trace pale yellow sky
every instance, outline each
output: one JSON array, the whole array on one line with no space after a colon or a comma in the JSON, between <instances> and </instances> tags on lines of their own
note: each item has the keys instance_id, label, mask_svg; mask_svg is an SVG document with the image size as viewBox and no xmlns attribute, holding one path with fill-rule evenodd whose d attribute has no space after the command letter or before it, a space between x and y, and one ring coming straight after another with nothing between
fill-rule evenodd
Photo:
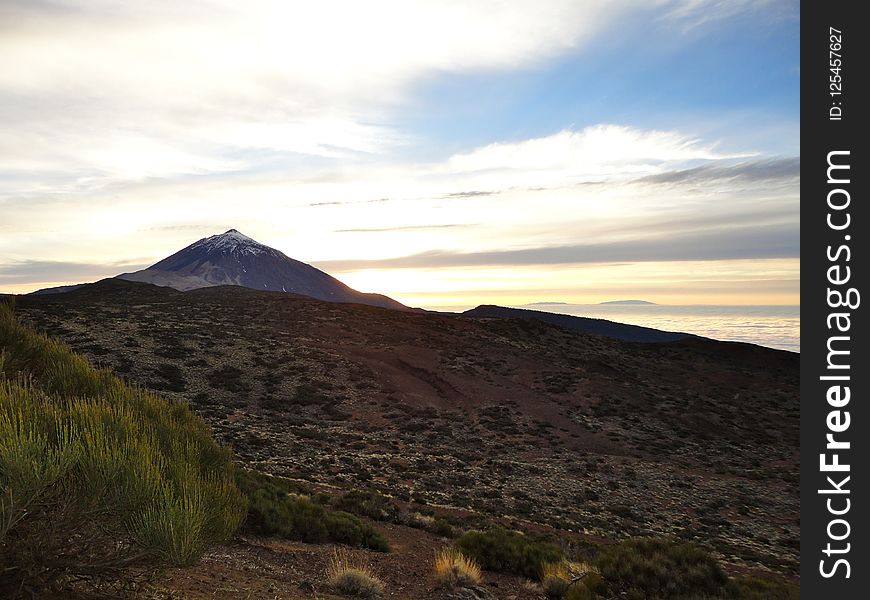
<instances>
[{"instance_id":1,"label":"pale yellow sky","mask_svg":"<svg viewBox=\"0 0 870 600\"><path fill-rule=\"evenodd\" d=\"M565 266L559 268L531 267L410 269L394 270L388 269L352 272L338 275L354 288L369 291L390 289L390 295L409 305L433 308L440 306L474 306L487 303L518 305L536 302L557 301L575 304L591 304L620 299L642 299L661 304L675 305L702 304L792 305L799 304L799 263L795 260L769 259L748 264L744 261L706 261L671 263L667 262Z\"/></svg>"},{"instance_id":2,"label":"pale yellow sky","mask_svg":"<svg viewBox=\"0 0 870 600\"><path fill-rule=\"evenodd\" d=\"M744 25L759 22L788 42L794 18L788 3L704 0L586 2L577 0L452 2L375 0L371 3L331 0L300 6L270 0L131 3L60 1L53 3L10 2L0 16L0 292L23 293L45 287L90 281L146 267L199 239L231 228L322 269L360 290L387 294L409 304L427 306L554 301L583 303L635 297L664 304L799 304L799 128L789 96L792 54L782 54L777 86L763 105L746 104L752 96L718 89L719 80L757 87L739 60L712 54L702 82L683 82L671 64L708 53L707 35L728 29L752 44L782 43ZM638 61L635 45L612 40L612 31L644 31L649 72L624 81L587 81L603 61L630 73ZM670 108L670 89L714 90L687 107Z\"/></svg>"}]
</instances>

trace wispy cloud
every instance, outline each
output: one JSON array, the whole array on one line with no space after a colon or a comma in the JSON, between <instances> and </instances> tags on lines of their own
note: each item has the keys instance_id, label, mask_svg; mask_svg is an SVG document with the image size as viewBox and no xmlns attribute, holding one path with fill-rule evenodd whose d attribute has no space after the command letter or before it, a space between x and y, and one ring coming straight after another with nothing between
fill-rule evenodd
<instances>
[{"instance_id":1,"label":"wispy cloud","mask_svg":"<svg viewBox=\"0 0 870 600\"><path fill-rule=\"evenodd\" d=\"M665 184L694 184L719 180L730 180L742 182L759 182L773 180L797 180L800 176L800 157L786 157L744 162L738 164L723 166L716 164L708 164L688 169L664 172L646 176L636 181L640 183Z\"/></svg>"},{"instance_id":2,"label":"wispy cloud","mask_svg":"<svg viewBox=\"0 0 870 600\"><path fill-rule=\"evenodd\" d=\"M548 136L513 142L497 142L466 153L453 155L447 162L446 168L458 172L495 171L556 171L559 175L575 177L613 177L648 172L660 166L694 160L714 160L743 157L748 154L734 154L718 151L715 146L695 137L674 131L644 130L615 124L602 124L588 127L578 131L566 129Z\"/></svg>"},{"instance_id":3,"label":"wispy cloud","mask_svg":"<svg viewBox=\"0 0 870 600\"><path fill-rule=\"evenodd\" d=\"M415 225L405 225L390 227L354 228L341 229L333 230L337 233L367 233L390 232L413 231L447 229L472 227L476 224L458 223L453 223L449 224L437 224Z\"/></svg>"},{"instance_id":4,"label":"wispy cloud","mask_svg":"<svg viewBox=\"0 0 870 600\"><path fill-rule=\"evenodd\" d=\"M454 192L446 194L441 197L446 198L472 198L485 196L489 196L499 193L496 191L485 191L478 190L474 191L470 191Z\"/></svg>"},{"instance_id":5,"label":"wispy cloud","mask_svg":"<svg viewBox=\"0 0 870 600\"><path fill-rule=\"evenodd\" d=\"M336 206L342 206L354 204L372 204L388 202L389 198L377 198L379 199L363 200L354 200L342 201L338 200L334 201L328 201L312 202L305 205L311 207Z\"/></svg>"},{"instance_id":6,"label":"wispy cloud","mask_svg":"<svg viewBox=\"0 0 870 600\"><path fill-rule=\"evenodd\" d=\"M745 15L757 19L761 18L772 19L795 19L799 17L799 0L678 0L663 3L666 8L659 18L676 22L682 27L683 31L690 31L701 27L707 24L739 15Z\"/></svg>"}]
</instances>

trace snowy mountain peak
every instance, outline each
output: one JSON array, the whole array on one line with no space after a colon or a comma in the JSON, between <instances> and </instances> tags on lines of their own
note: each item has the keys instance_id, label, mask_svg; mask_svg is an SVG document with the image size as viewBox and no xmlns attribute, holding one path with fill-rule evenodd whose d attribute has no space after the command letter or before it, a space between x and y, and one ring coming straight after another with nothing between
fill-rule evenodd
<instances>
[{"instance_id":1,"label":"snowy mountain peak","mask_svg":"<svg viewBox=\"0 0 870 600\"><path fill-rule=\"evenodd\" d=\"M192 246L202 248L209 252L215 251L220 252L230 252L234 251L245 254L260 254L268 251L270 248L264 245L234 229L230 229L224 233L211 236L200 240Z\"/></svg>"}]
</instances>

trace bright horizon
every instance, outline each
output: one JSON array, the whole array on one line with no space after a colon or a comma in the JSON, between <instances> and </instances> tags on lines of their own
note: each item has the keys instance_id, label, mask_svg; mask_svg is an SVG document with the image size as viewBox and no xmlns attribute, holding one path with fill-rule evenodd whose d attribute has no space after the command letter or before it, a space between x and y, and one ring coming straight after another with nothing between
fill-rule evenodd
<instances>
[{"instance_id":1,"label":"bright horizon","mask_svg":"<svg viewBox=\"0 0 870 600\"><path fill-rule=\"evenodd\" d=\"M800 64L798 2L686 0L591 2L325 2L302 8L265 0L241 5L215 0L182 5L159 1L141 5L67 0L49 4L12 1L0 11L0 292L25 293L44 287L87 282L146 267L201 238L233 228L298 260L312 264L360 291L383 293L412 306L520 305L548 301L584 304L635 298L670 305L799 305Z\"/></svg>"}]
</instances>

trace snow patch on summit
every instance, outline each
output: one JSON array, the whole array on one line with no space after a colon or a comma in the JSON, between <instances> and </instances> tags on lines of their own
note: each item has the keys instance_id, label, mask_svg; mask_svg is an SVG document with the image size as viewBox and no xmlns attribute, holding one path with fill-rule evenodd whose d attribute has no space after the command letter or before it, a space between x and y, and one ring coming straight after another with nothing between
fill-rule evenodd
<instances>
[{"instance_id":1,"label":"snow patch on summit","mask_svg":"<svg viewBox=\"0 0 870 600\"><path fill-rule=\"evenodd\" d=\"M234 253L245 255L260 255L268 252L269 248L263 245L235 229L231 229L224 233L211 236L202 240L192 247L199 249L204 249L209 252L216 251L223 253Z\"/></svg>"}]
</instances>

